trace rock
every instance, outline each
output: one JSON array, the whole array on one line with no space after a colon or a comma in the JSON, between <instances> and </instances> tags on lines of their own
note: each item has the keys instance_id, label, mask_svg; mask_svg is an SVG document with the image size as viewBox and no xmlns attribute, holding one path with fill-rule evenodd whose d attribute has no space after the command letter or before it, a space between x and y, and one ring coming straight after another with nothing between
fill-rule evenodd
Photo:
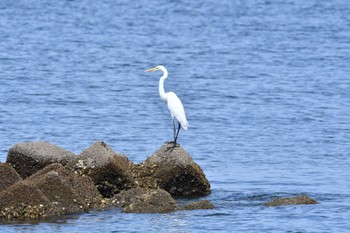
<instances>
[{"instance_id":1,"label":"rock","mask_svg":"<svg viewBox=\"0 0 350 233\"><path fill-rule=\"evenodd\" d=\"M60 213L65 214L82 212L88 209L83 200L78 195L68 181L59 172L55 171L51 171L47 173L32 180L32 181L43 193L50 201L53 205L59 209Z\"/></svg>"},{"instance_id":2,"label":"rock","mask_svg":"<svg viewBox=\"0 0 350 233\"><path fill-rule=\"evenodd\" d=\"M47 142L25 142L16 144L10 148L6 162L11 164L18 173L22 178L26 178L39 170L52 163L59 163L64 165L76 156L74 154L55 145L51 144Z\"/></svg>"},{"instance_id":3,"label":"rock","mask_svg":"<svg viewBox=\"0 0 350 233\"><path fill-rule=\"evenodd\" d=\"M143 188L138 187L136 188L130 189L126 191L123 191L112 198L115 206L122 207L123 212L130 213L160 213L173 211L178 209L176 202L169 193L164 190L160 189L152 189L148 190Z\"/></svg>"},{"instance_id":4,"label":"rock","mask_svg":"<svg viewBox=\"0 0 350 233\"><path fill-rule=\"evenodd\" d=\"M79 176L73 171L67 169L60 164L51 164L31 176L27 180L34 182L52 202L59 206L62 212L73 213L84 211L90 208L99 207L101 204L101 196L90 177L86 176Z\"/></svg>"},{"instance_id":5,"label":"rock","mask_svg":"<svg viewBox=\"0 0 350 233\"><path fill-rule=\"evenodd\" d=\"M20 181L9 187L5 190L0 193L0 218L5 218L9 219L18 218L40 218L57 215L59 214L59 211L53 206L48 198L34 184L28 181Z\"/></svg>"},{"instance_id":6,"label":"rock","mask_svg":"<svg viewBox=\"0 0 350 233\"><path fill-rule=\"evenodd\" d=\"M0 192L15 183L21 180L22 180L18 173L16 171L10 164L6 163L0 163Z\"/></svg>"},{"instance_id":7,"label":"rock","mask_svg":"<svg viewBox=\"0 0 350 233\"><path fill-rule=\"evenodd\" d=\"M114 152L110 147L100 140L77 156L63 149L45 142L30 142L17 144L10 148L7 160L10 163L0 164L0 218L39 218L86 211L92 208L98 208L115 206L121 207L123 212L130 213L159 213L179 210L202 209L215 208L209 201L201 201L188 204L180 209L172 196L201 196L210 194L210 185L203 172L186 151L178 145L174 148L172 143L166 143L143 163L136 165L129 161L127 157L122 154Z\"/></svg>"},{"instance_id":8,"label":"rock","mask_svg":"<svg viewBox=\"0 0 350 233\"><path fill-rule=\"evenodd\" d=\"M133 170L136 182L139 186L149 188L160 188L165 190L174 196L202 196L210 194L210 184L202 170L193 160L189 154L184 149L178 145L174 148L172 142L167 142L151 156L147 160L140 164L134 166Z\"/></svg>"},{"instance_id":9,"label":"rock","mask_svg":"<svg viewBox=\"0 0 350 233\"><path fill-rule=\"evenodd\" d=\"M201 200L203 201L194 202L187 204L183 207L182 206L181 210L190 210L207 209L214 209L215 207L210 201L206 200Z\"/></svg>"},{"instance_id":10,"label":"rock","mask_svg":"<svg viewBox=\"0 0 350 233\"><path fill-rule=\"evenodd\" d=\"M91 208L100 207L102 198L90 177L87 176L83 177L79 176L73 171L66 169L62 164L51 164L24 180L16 183L0 193L0 218L36 218L60 215L63 214L83 212Z\"/></svg>"},{"instance_id":11,"label":"rock","mask_svg":"<svg viewBox=\"0 0 350 233\"><path fill-rule=\"evenodd\" d=\"M131 172L129 164L131 164L126 156L122 154L114 152L110 147L100 140L85 150L76 158L68 163L66 167L73 170L80 175L86 175L90 177L103 197L111 197L115 194L123 190L131 188L134 184L133 176Z\"/></svg>"},{"instance_id":12,"label":"rock","mask_svg":"<svg viewBox=\"0 0 350 233\"><path fill-rule=\"evenodd\" d=\"M271 201L264 204L266 206L277 206L290 205L294 205L313 204L320 204L315 200L306 195L301 195L300 196L281 198L277 198Z\"/></svg>"}]
</instances>

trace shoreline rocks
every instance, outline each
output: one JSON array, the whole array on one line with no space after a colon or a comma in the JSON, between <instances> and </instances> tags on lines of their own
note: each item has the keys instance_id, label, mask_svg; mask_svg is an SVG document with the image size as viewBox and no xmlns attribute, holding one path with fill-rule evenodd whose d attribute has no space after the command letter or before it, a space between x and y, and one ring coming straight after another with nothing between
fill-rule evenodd
<instances>
[{"instance_id":1,"label":"shoreline rocks","mask_svg":"<svg viewBox=\"0 0 350 233\"><path fill-rule=\"evenodd\" d=\"M177 197L187 197L192 198L209 195L211 191L210 184L203 171L187 152L178 143L175 147L173 143L167 142L163 145L143 162L139 164L134 164L124 155L115 151L102 141L98 141L77 155L46 142L27 142L14 145L9 151L7 161L12 163L0 163L0 219L38 219L73 213L81 213L94 208L100 209L114 207L121 208L123 213L164 213L174 211L181 211L216 208L209 200L203 200L186 203L181 208L176 201ZM317 201L305 195L292 197L278 198L264 204L264 206L298 205L303 204L317 204Z\"/></svg>"},{"instance_id":2,"label":"shoreline rocks","mask_svg":"<svg viewBox=\"0 0 350 233\"><path fill-rule=\"evenodd\" d=\"M46 142L29 142L19 143L10 148L7 159L7 163L0 163L0 218L10 219L43 218L65 214L85 212L92 208L119 207L126 213L161 213L179 210L198 209L206 209L214 207L210 202L193 203L182 209L178 206L174 197L179 196L193 197L200 196L207 196L210 192L210 184L201 168L196 164L188 153L178 145L174 147L172 143L166 143L151 156L141 164L133 164L125 155L116 152L102 141L98 141L77 155Z\"/></svg>"}]
</instances>

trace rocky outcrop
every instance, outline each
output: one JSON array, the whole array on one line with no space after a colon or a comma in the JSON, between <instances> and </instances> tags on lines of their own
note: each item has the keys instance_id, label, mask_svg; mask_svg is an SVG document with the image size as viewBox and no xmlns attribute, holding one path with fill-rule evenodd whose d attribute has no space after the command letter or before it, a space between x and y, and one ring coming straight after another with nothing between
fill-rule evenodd
<instances>
[{"instance_id":1,"label":"rocky outcrop","mask_svg":"<svg viewBox=\"0 0 350 233\"><path fill-rule=\"evenodd\" d=\"M6 162L11 164L18 173L22 178L26 178L43 168L50 164L55 163L59 163L63 165L67 164L70 160L74 158L74 154L55 145L51 144L47 142L25 142L16 144L9 149L7 160Z\"/></svg>"},{"instance_id":2,"label":"rocky outcrop","mask_svg":"<svg viewBox=\"0 0 350 233\"><path fill-rule=\"evenodd\" d=\"M45 142L30 142L15 144L9 151L7 161L11 163L0 163L0 218L42 218L64 214L85 212L92 208L119 207L126 213L160 213L178 210L203 209L214 208L209 201L201 201L188 204L181 209L177 204L173 196L202 196L210 193L210 185L203 172L186 151L178 145L174 147L172 143L166 143L143 163L136 165L129 161L127 157L122 154L114 152L110 147L100 140L85 150L78 156L63 149Z\"/></svg>"},{"instance_id":3,"label":"rocky outcrop","mask_svg":"<svg viewBox=\"0 0 350 233\"><path fill-rule=\"evenodd\" d=\"M275 206L292 205L296 205L313 204L317 204L319 203L315 200L306 195L300 195L300 196L281 198L277 198L271 201L264 204L266 206Z\"/></svg>"},{"instance_id":4,"label":"rocky outcrop","mask_svg":"<svg viewBox=\"0 0 350 233\"><path fill-rule=\"evenodd\" d=\"M22 180L18 173L16 171L10 164L6 163L0 163L0 192L5 189L19 181Z\"/></svg>"},{"instance_id":5,"label":"rocky outcrop","mask_svg":"<svg viewBox=\"0 0 350 233\"><path fill-rule=\"evenodd\" d=\"M133 170L136 182L139 186L147 188L160 188L167 191L174 196L204 196L210 194L210 184L202 170L193 160L189 154L178 144L175 148L172 142L167 142L151 156L147 160L140 164L134 166Z\"/></svg>"},{"instance_id":6,"label":"rocky outcrop","mask_svg":"<svg viewBox=\"0 0 350 233\"><path fill-rule=\"evenodd\" d=\"M85 175L90 177L103 197L111 197L116 194L123 190L133 187L134 183L133 176L130 169L130 164L132 164L125 155L118 153L114 152L110 147L100 140L82 152L78 157L71 161L65 167L73 170L81 176Z\"/></svg>"},{"instance_id":7,"label":"rocky outcrop","mask_svg":"<svg viewBox=\"0 0 350 233\"><path fill-rule=\"evenodd\" d=\"M178 209L178 206L176 202L170 194L164 190L160 189L146 189L139 187L124 191L123 191L112 198L111 204L122 208L123 212L130 213L160 213L173 211Z\"/></svg>"}]
</instances>

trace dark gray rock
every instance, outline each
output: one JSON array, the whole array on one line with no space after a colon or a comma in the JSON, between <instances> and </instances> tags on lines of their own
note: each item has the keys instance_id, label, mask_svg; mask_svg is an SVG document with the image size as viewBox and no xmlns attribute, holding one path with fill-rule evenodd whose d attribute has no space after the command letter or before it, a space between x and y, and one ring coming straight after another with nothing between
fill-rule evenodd
<instances>
[{"instance_id":1,"label":"dark gray rock","mask_svg":"<svg viewBox=\"0 0 350 233\"><path fill-rule=\"evenodd\" d=\"M74 154L66 150L55 145L51 144L47 142L24 142L16 144L10 148L6 162L11 164L18 173L22 178L26 178L34 173L50 164L55 163L59 163L64 165L76 156Z\"/></svg>"},{"instance_id":2,"label":"dark gray rock","mask_svg":"<svg viewBox=\"0 0 350 233\"><path fill-rule=\"evenodd\" d=\"M176 202L169 193L164 190L160 189L152 189L148 190L143 188L138 187L136 188L130 189L126 191L123 191L112 198L112 202L114 206L122 207L123 212L130 213L160 213L173 211L178 209Z\"/></svg>"},{"instance_id":3,"label":"dark gray rock","mask_svg":"<svg viewBox=\"0 0 350 233\"><path fill-rule=\"evenodd\" d=\"M133 170L136 182L139 186L147 188L160 188L165 190L174 196L204 196L210 194L210 184L202 170L193 160L189 154L178 144L175 148L172 142L167 142L151 156L147 160L140 164L134 166Z\"/></svg>"},{"instance_id":4,"label":"dark gray rock","mask_svg":"<svg viewBox=\"0 0 350 233\"><path fill-rule=\"evenodd\" d=\"M185 206L180 209L182 210L190 210L207 209L214 209L215 207L210 201L206 200L203 200L199 201L186 204Z\"/></svg>"},{"instance_id":5,"label":"dark gray rock","mask_svg":"<svg viewBox=\"0 0 350 233\"><path fill-rule=\"evenodd\" d=\"M17 218L42 218L57 215L59 215L59 211L50 201L36 185L29 181L20 181L9 187L1 192L0 193L0 218L12 219Z\"/></svg>"},{"instance_id":6,"label":"dark gray rock","mask_svg":"<svg viewBox=\"0 0 350 233\"><path fill-rule=\"evenodd\" d=\"M114 152L110 147L100 140L82 152L78 157L71 161L66 165L66 168L74 170L77 174L89 176L93 181L99 191L103 197L111 197L121 191L133 187L134 183L133 176L130 169L131 163L126 156L122 154Z\"/></svg>"},{"instance_id":7,"label":"dark gray rock","mask_svg":"<svg viewBox=\"0 0 350 233\"><path fill-rule=\"evenodd\" d=\"M281 198L277 198L271 201L264 204L266 206L276 206L291 205L295 205L314 204L320 204L315 200L306 195L301 195L300 196Z\"/></svg>"},{"instance_id":8,"label":"dark gray rock","mask_svg":"<svg viewBox=\"0 0 350 233\"><path fill-rule=\"evenodd\" d=\"M22 180L18 173L16 171L10 164L6 163L0 163L0 192L8 187L21 180Z\"/></svg>"}]
</instances>

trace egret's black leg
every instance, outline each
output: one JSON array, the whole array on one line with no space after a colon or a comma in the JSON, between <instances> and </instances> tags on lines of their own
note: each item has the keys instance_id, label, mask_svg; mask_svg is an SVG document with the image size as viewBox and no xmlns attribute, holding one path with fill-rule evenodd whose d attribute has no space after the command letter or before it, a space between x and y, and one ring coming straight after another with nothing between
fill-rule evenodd
<instances>
[{"instance_id":1,"label":"egret's black leg","mask_svg":"<svg viewBox=\"0 0 350 233\"><path fill-rule=\"evenodd\" d=\"M175 121L173 117L173 127L174 137L174 141L176 141L176 138L175 140L176 136L176 130Z\"/></svg>"},{"instance_id":2,"label":"egret's black leg","mask_svg":"<svg viewBox=\"0 0 350 233\"><path fill-rule=\"evenodd\" d=\"M179 132L181 128L181 126L179 122L178 124L178 128L174 142L174 146L176 146L176 142L178 137Z\"/></svg>"}]
</instances>

